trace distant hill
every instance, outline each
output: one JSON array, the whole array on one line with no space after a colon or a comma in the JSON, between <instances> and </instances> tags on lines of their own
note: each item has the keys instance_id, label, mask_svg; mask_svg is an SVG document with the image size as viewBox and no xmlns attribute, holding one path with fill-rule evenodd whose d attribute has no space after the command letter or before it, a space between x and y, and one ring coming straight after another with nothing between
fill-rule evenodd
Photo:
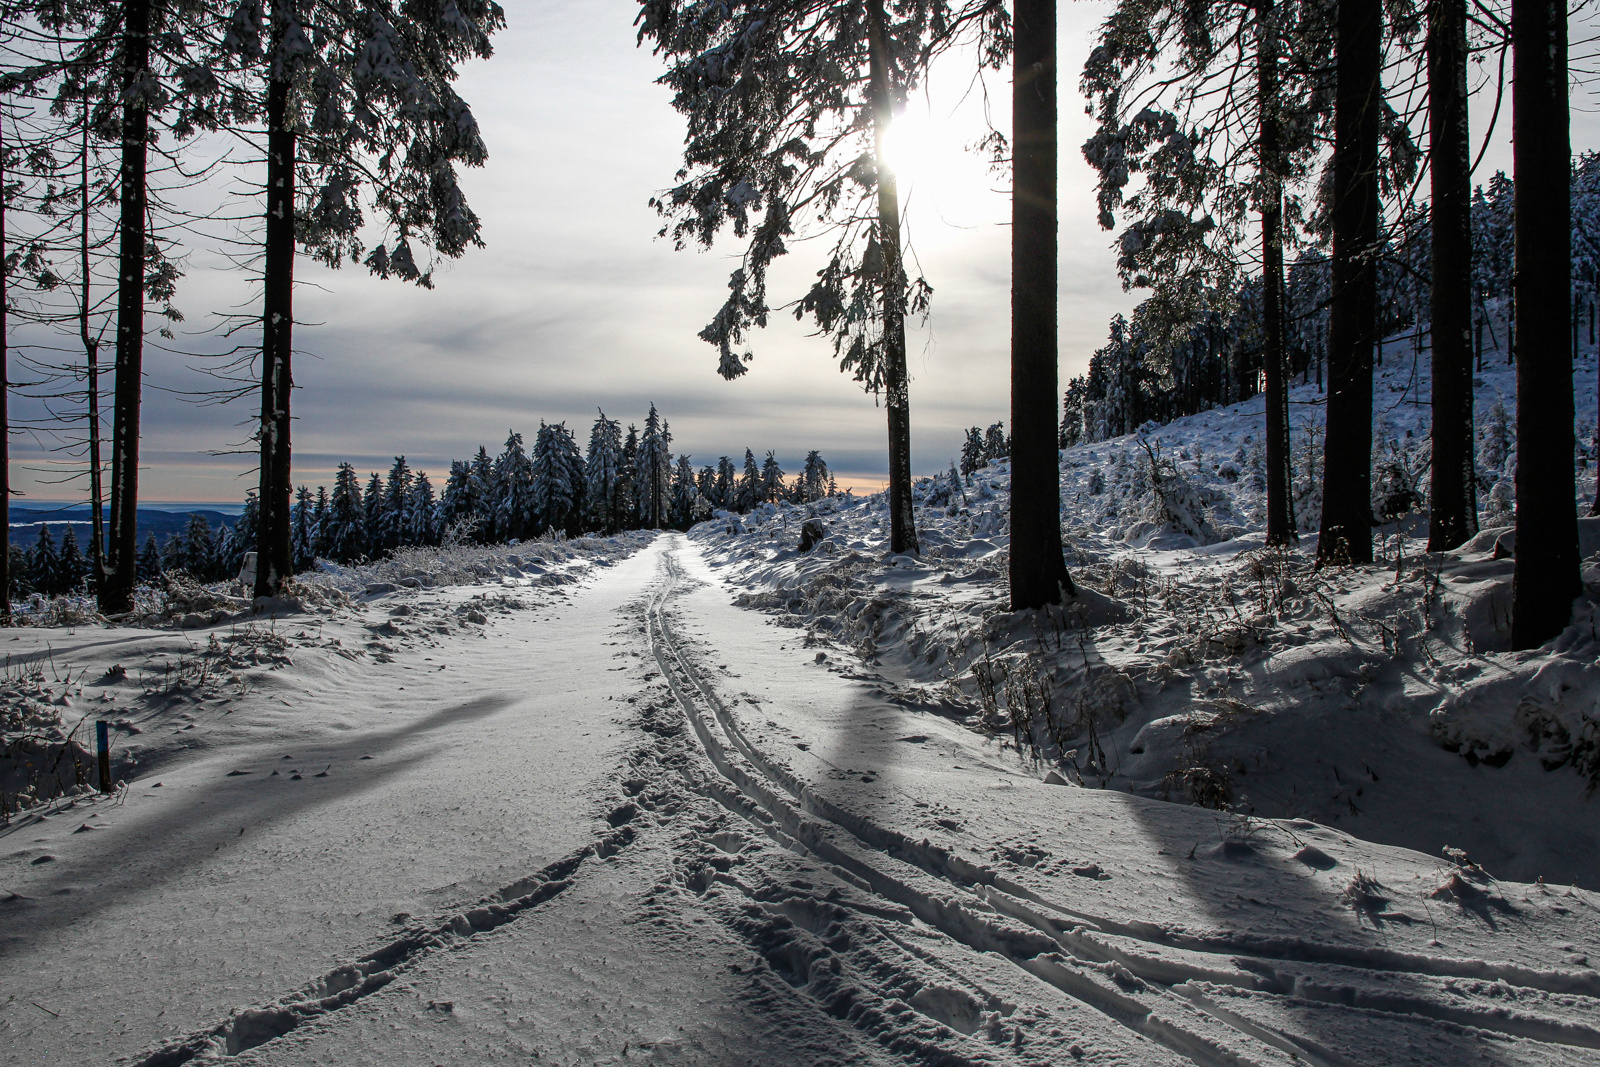
<instances>
[{"instance_id":1,"label":"distant hill","mask_svg":"<svg viewBox=\"0 0 1600 1067\"><path fill-rule=\"evenodd\" d=\"M92 511L88 505L65 507L35 507L13 503L10 509L10 542L27 548L37 540L40 525L48 525L52 535L58 542L67 527L73 528L79 544L86 546L90 539ZM232 527L239 517L214 510L198 508L191 512L137 509L137 533L140 547L152 532L159 543L164 543L167 537L182 530L192 513L203 515L213 531L225 527ZM104 513L109 526L109 508Z\"/></svg>"}]
</instances>

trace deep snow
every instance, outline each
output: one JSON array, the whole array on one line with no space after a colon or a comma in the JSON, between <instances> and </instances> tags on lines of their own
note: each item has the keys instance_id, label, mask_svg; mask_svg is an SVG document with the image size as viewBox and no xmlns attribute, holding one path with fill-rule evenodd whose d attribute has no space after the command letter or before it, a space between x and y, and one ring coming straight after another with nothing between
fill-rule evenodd
<instances>
[{"instance_id":1,"label":"deep snow","mask_svg":"<svg viewBox=\"0 0 1600 1067\"><path fill-rule=\"evenodd\" d=\"M149 745L123 798L58 800L0 830L3 1062L164 1064L231 1056L239 1063L1096 1063L1163 1064L1589 1063L1600 1048L1600 980L1590 962L1600 940L1594 899L1586 889L1498 880L1467 858L1362 841L1343 823L1253 817L1055 781L951 696L936 699L903 668L911 645L878 627L877 655L734 604L751 589L726 560L743 540L712 529L659 537L631 556L573 554L565 585L506 575L491 585L380 590L269 624L289 645L215 691L173 690L140 705L129 682L116 699ZM85 673L71 699L98 705L98 672L176 634L90 628L22 633ZM909 567L862 561L880 591L911 599L929 565L950 566L948 615L994 598L964 540L942 558ZM765 550L742 566L784 567ZM219 644L245 627L218 623Z\"/></svg>"}]
</instances>

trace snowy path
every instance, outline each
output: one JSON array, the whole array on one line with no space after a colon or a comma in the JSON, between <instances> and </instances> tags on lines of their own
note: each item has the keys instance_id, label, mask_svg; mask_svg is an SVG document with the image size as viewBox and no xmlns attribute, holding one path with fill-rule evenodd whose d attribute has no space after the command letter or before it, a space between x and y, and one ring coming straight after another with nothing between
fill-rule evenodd
<instances>
[{"instance_id":1,"label":"snowy path","mask_svg":"<svg viewBox=\"0 0 1600 1067\"><path fill-rule=\"evenodd\" d=\"M1600 1055L1600 917L1586 892L1498 882L1406 850L1368 844L1309 822L1246 822L1199 809L1044 783L994 742L933 711L898 705L879 679L805 646L805 636L730 605L730 593L687 539L670 534L579 592L568 607L499 621L477 650L450 644L450 675L404 703L409 712L452 698L468 710L373 760L413 761L264 830L300 850L338 858L295 874L265 861L225 883L209 856L172 875L189 896L146 893L120 921L155 943L178 930L201 966L190 974L170 948L137 983L87 966L111 908L57 933L26 957L5 946L6 986L36 992L41 974L70 977L72 988L40 1003L104 1013L107 1003L170 1009L113 1039L69 1038L66 1022L7 1035L8 1062L108 1062L187 1029L195 1035L132 1061L146 1067L180 1062L208 1040L248 1064L724 1063L1175 1064L1594 1064ZM187 766L196 790L215 789L222 766L248 765L236 754ZM408 665L402 658L367 682L373 700ZM237 905L245 891L270 897L272 913ZM505 708L476 705L495 691L518 694ZM348 683L323 699L346 702L361 693ZM62 938L83 951L62 968ZM458 667L476 662L480 677L467 686ZM422 917L387 926L390 909ZM417 888L454 882L432 899Z\"/></svg>"}]
</instances>

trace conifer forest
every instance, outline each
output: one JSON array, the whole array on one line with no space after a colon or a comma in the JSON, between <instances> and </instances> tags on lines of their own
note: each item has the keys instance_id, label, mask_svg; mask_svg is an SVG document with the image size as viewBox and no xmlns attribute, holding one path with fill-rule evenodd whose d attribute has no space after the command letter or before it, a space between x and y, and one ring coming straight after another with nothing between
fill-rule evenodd
<instances>
[{"instance_id":1,"label":"conifer forest","mask_svg":"<svg viewBox=\"0 0 1600 1067\"><path fill-rule=\"evenodd\" d=\"M1541 0L1084 0L0 0L0 769L0 1066L676 1064L1252 1067L1600 1064L1600 8Z\"/></svg>"}]
</instances>

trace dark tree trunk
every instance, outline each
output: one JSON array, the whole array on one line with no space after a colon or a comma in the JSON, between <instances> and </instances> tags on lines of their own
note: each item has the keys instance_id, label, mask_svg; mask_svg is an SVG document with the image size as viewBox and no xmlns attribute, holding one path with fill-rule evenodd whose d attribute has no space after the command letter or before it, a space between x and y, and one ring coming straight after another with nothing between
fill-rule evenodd
<instances>
[{"instance_id":1,"label":"dark tree trunk","mask_svg":"<svg viewBox=\"0 0 1600 1067\"><path fill-rule=\"evenodd\" d=\"M1060 477L1056 430L1058 385L1057 276L1057 139L1056 0L1017 0L1014 18L1013 138L1011 419L1012 423L1009 586L1012 610L1034 609L1058 602L1075 591L1064 561L1060 530Z\"/></svg>"},{"instance_id":2,"label":"dark tree trunk","mask_svg":"<svg viewBox=\"0 0 1600 1067\"><path fill-rule=\"evenodd\" d=\"M1462 545L1477 529L1474 459L1473 360L1471 298L1471 170L1468 112L1466 0L1433 0L1429 7L1428 51L1432 204L1431 319L1432 325L1432 455L1429 551L1442 551Z\"/></svg>"},{"instance_id":3,"label":"dark tree trunk","mask_svg":"<svg viewBox=\"0 0 1600 1067\"><path fill-rule=\"evenodd\" d=\"M137 499L144 328L144 284L146 245L148 110L133 90L145 74L149 59L150 0L125 0L122 136L120 174L120 233L117 329L113 413L111 515L105 579L100 590L100 610L106 615L132 611L137 565Z\"/></svg>"},{"instance_id":4,"label":"dark tree trunk","mask_svg":"<svg viewBox=\"0 0 1600 1067\"><path fill-rule=\"evenodd\" d=\"M1284 278L1282 232L1282 151L1278 108L1277 31L1272 0L1260 0L1257 12L1259 139L1259 160L1263 189L1261 220L1263 251L1263 367L1265 382L1265 445L1267 508L1266 545L1285 546L1297 540L1290 497L1290 433L1287 372L1284 348Z\"/></svg>"},{"instance_id":5,"label":"dark tree trunk","mask_svg":"<svg viewBox=\"0 0 1600 1067\"><path fill-rule=\"evenodd\" d=\"M91 540L90 557L96 596L106 579L105 532L104 528L98 352L99 343L90 330L91 284L89 237L90 191L89 180L89 112L85 99L81 144L80 261L82 288L79 323L86 360L86 388L91 509Z\"/></svg>"},{"instance_id":6,"label":"dark tree trunk","mask_svg":"<svg viewBox=\"0 0 1600 1067\"><path fill-rule=\"evenodd\" d=\"M4 193L6 178L4 166L4 137L0 134L0 527L4 532L4 541L0 545L0 622L9 623L11 619L9 556L9 417L8 406L9 386L8 363L8 273L5 268L6 254L5 220L6 208Z\"/></svg>"},{"instance_id":7,"label":"dark tree trunk","mask_svg":"<svg viewBox=\"0 0 1600 1067\"><path fill-rule=\"evenodd\" d=\"M1376 260L1378 221L1378 142L1382 102L1381 83L1382 6L1380 0L1344 0L1338 5L1332 221L1333 236L1323 513L1317 554L1320 562L1372 563L1370 496L1373 356L1377 335Z\"/></svg>"},{"instance_id":8,"label":"dark tree trunk","mask_svg":"<svg viewBox=\"0 0 1600 1067\"><path fill-rule=\"evenodd\" d=\"M1567 324L1570 311L1570 149L1568 107L1566 6L1561 0L1513 0L1513 141L1515 177L1515 301L1519 335L1516 343L1517 393L1516 543L1512 613L1512 646L1517 649L1535 648L1564 631L1570 620L1573 600L1581 591L1575 500L1572 359Z\"/></svg>"},{"instance_id":9,"label":"dark tree trunk","mask_svg":"<svg viewBox=\"0 0 1600 1067\"><path fill-rule=\"evenodd\" d=\"M290 418L295 232L294 216L296 137L289 119L289 72L276 70L268 85L266 215L264 270L263 347L261 392L259 486L260 521L257 539L257 565L254 592L255 596L277 596L285 580L294 574L291 537L291 481ZM280 42L274 40L274 55Z\"/></svg>"},{"instance_id":10,"label":"dark tree trunk","mask_svg":"<svg viewBox=\"0 0 1600 1067\"><path fill-rule=\"evenodd\" d=\"M909 393L904 320L906 285L901 246L897 183L885 154L886 138L894 117L882 0L868 0L870 85L874 112L875 153L878 175L878 236L883 260L883 379L887 412L889 473L888 497L891 521L891 552L919 554L911 489Z\"/></svg>"}]
</instances>

